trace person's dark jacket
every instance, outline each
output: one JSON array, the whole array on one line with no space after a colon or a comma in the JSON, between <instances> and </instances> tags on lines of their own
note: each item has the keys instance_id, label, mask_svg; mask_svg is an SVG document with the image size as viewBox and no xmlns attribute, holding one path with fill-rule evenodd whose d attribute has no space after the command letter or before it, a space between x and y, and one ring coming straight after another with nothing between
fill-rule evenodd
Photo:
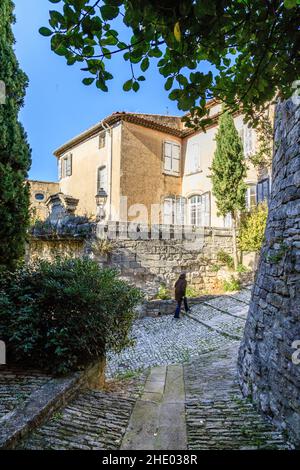
<instances>
[{"instance_id":1,"label":"person's dark jacket","mask_svg":"<svg viewBox=\"0 0 300 470\"><path fill-rule=\"evenodd\" d=\"M175 298L178 303L186 294L187 281L186 280L185 274L181 274L175 284Z\"/></svg>"}]
</instances>

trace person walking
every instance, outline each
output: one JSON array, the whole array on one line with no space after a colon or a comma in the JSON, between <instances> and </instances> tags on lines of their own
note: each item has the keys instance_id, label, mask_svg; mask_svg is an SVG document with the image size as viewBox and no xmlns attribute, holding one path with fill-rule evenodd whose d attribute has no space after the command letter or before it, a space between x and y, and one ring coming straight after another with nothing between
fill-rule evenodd
<instances>
[{"instance_id":1,"label":"person walking","mask_svg":"<svg viewBox=\"0 0 300 470\"><path fill-rule=\"evenodd\" d=\"M177 305L175 313L174 318L179 318L181 308L182 300L184 301L185 312L186 311L187 312L190 310L188 306L186 295L186 290L187 286L186 275L185 273L181 273L178 279L175 284L175 298L177 302Z\"/></svg>"}]
</instances>

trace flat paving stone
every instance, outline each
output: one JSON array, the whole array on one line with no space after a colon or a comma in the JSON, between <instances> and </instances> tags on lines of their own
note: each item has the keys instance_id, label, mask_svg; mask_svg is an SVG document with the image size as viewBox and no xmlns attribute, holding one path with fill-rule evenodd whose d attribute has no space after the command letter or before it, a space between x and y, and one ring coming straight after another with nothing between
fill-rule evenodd
<instances>
[{"instance_id":1,"label":"flat paving stone","mask_svg":"<svg viewBox=\"0 0 300 470\"><path fill-rule=\"evenodd\" d=\"M145 391L137 401L130 419L129 425L122 442L121 449L126 450L183 450L187 448L185 413L185 398L183 374L183 369L181 365L162 367L152 369L146 384ZM163 386L155 393L156 397L155 401L149 402L149 391L162 384L161 377L164 377ZM156 400L158 395L160 395L160 400Z\"/></svg>"}]
</instances>

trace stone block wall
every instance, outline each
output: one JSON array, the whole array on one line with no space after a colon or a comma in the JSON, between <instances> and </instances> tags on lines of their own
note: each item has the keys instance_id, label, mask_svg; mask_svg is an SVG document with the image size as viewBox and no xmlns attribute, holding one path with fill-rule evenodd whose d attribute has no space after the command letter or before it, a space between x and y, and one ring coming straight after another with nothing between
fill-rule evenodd
<instances>
[{"instance_id":1,"label":"stone block wall","mask_svg":"<svg viewBox=\"0 0 300 470\"><path fill-rule=\"evenodd\" d=\"M232 253L232 237L230 231L226 230L212 229L207 229L204 234L204 245L198 252L191 249L187 249L183 241L175 239L163 240L119 240L114 244L114 248L109 257L108 264L116 267L121 270L121 275L125 278L132 279L136 285L146 288L149 294L156 293L160 285L164 284L169 288L173 290L174 282L182 271L186 271L189 285L196 290L209 290L215 286L217 280L220 276L220 272L215 272L214 267L217 263L217 254L221 249L230 254Z\"/></svg>"},{"instance_id":2,"label":"stone block wall","mask_svg":"<svg viewBox=\"0 0 300 470\"><path fill-rule=\"evenodd\" d=\"M124 238L124 234L117 231L112 239L109 239L109 230L103 230L101 238L97 237L96 224L87 224L85 220L78 220L71 217L68 222L60 223L55 227L45 225L37 228L33 231L27 249L27 260L38 258L53 259L58 255L62 255L78 257L87 256L98 261L101 265L114 267L118 269L123 278L143 289L149 298L155 297L161 285L165 285L173 291L174 282L182 271L186 271L189 284L195 291L204 290L209 291L226 278L230 278L232 274L224 267L216 271L218 251L222 250L230 254L232 253L232 238L231 231L227 229L206 229L203 233L203 245L196 250L185 243L186 239L179 240L172 231L169 239L163 239L159 231L159 239L142 239L145 234L141 234L141 239Z\"/></svg>"},{"instance_id":3,"label":"stone block wall","mask_svg":"<svg viewBox=\"0 0 300 470\"><path fill-rule=\"evenodd\" d=\"M271 195L266 233L266 241L262 250L243 340L240 349L238 362L239 378L243 393L252 398L259 408L271 418L281 429L285 430L296 445L300 447L300 364L293 363L292 356L295 351L293 342L300 339L300 106L290 100L278 104L276 109L272 190Z\"/></svg>"}]
</instances>

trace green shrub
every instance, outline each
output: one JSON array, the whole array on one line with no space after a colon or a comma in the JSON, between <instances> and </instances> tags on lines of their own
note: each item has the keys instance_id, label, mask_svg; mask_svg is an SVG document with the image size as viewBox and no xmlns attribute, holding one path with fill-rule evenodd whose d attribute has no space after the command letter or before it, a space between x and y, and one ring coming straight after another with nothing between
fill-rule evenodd
<instances>
[{"instance_id":1,"label":"green shrub","mask_svg":"<svg viewBox=\"0 0 300 470\"><path fill-rule=\"evenodd\" d=\"M125 282L117 279L117 272L111 269L101 269L96 262L85 259L58 259L54 262L38 261L31 265L21 268L13 274L3 273L0 278L0 339L5 341L7 345L8 363L25 363L53 373L62 374L79 369L101 357L109 350L119 351L130 343L128 336L134 317L133 308L140 301L142 296L139 290L131 287Z\"/></svg>"},{"instance_id":2,"label":"green shrub","mask_svg":"<svg viewBox=\"0 0 300 470\"><path fill-rule=\"evenodd\" d=\"M267 217L267 206L264 202L258 205L258 206L251 210L251 212L243 214L241 218L240 230L239 231L238 242L240 250L246 252L252 252L250 251L258 252L260 249L264 240L264 234L266 225Z\"/></svg>"},{"instance_id":3,"label":"green shrub","mask_svg":"<svg viewBox=\"0 0 300 470\"><path fill-rule=\"evenodd\" d=\"M160 285L156 298L162 300L167 300L171 299L171 297L170 293L165 284L161 284L163 285Z\"/></svg>"},{"instance_id":4,"label":"green shrub","mask_svg":"<svg viewBox=\"0 0 300 470\"><path fill-rule=\"evenodd\" d=\"M223 283L223 289L225 292L236 291L241 289L241 286L240 281L233 276L231 276L230 280L224 280Z\"/></svg>"},{"instance_id":5,"label":"green shrub","mask_svg":"<svg viewBox=\"0 0 300 470\"><path fill-rule=\"evenodd\" d=\"M191 286L187 286L186 291L186 296L189 297L197 297L199 296L199 292L193 287Z\"/></svg>"},{"instance_id":6,"label":"green shrub","mask_svg":"<svg viewBox=\"0 0 300 470\"><path fill-rule=\"evenodd\" d=\"M218 272L221 268L221 266L217 264L213 264L212 266L211 264L211 271L214 272Z\"/></svg>"},{"instance_id":7,"label":"green shrub","mask_svg":"<svg viewBox=\"0 0 300 470\"><path fill-rule=\"evenodd\" d=\"M240 263L239 265L238 263L237 270L235 270L239 273L245 273L249 272L249 269L244 265Z\"/></svg>"},{"instance_id":8,"label":"green shrub","mask_svg":"<svg viewBox=\"0 0 300 470\"><path fill-rule=\"evenodd\" d=\"M217 254L217 259L221 264L226 265L229 269L233 269L234 267L234 262L233 257L223 250L220 250Z\"/></svg>"}]
</instances>

